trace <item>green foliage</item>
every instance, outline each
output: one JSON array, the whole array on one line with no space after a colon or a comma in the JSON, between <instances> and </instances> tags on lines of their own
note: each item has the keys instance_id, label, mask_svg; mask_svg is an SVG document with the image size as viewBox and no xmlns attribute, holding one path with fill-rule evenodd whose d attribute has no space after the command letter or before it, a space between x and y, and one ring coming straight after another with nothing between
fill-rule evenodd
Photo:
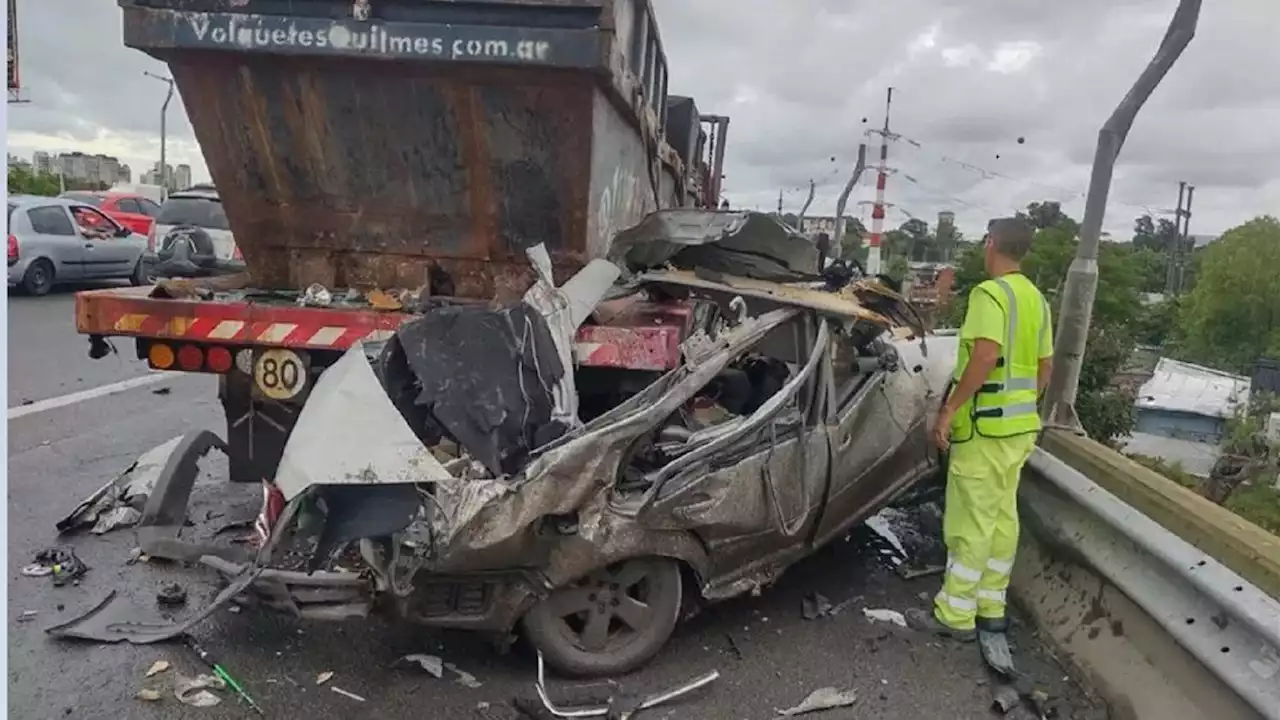
<instances>
[{"instance_id":1,"label":"green foliage","mask_svg":"<svg viewBox=\"0 0 1280 720\"><path fill-rule=\"evenodd\" d=\"M44 173L35 173L28 168L17 166L9 166L8 171L8 181L7 190L10 195L19 194L50 196L56 196L60 193L58 177L52 174Z\"/></svg>"},{"instance_id":2,"label":"green foliage","mask_svg":"<svg viewBox=\"0 0 1280 720\"><path fill-rule=\"evenodd\" d=\"M889 261L883 273L898 282L902 282L909 273L909 267L908 262L905 257L899 256L894 256Z\"/></svg>"},{"instance_id":3,"label":"green foliage","mask_svg":"<svg viewBox=\"0 0 1280 720\"><path fill-rule=\"evenodd\" d=\"M1195 286L1189 295L1184 298L1178 320L1178 339L1184 356L1190 360L1222 369L1244 372L1261 356L1280 356L1280 219L1264 216L1232 229L1202 251Z\"/></svg>"}]
</instances>

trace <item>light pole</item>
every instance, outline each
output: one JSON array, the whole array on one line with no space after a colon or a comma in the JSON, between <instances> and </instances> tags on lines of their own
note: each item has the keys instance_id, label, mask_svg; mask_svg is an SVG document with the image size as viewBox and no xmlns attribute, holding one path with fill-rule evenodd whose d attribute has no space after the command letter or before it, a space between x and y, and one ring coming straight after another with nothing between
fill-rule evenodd
<instances>
[{"instance_id":1,"label":"light pole","mask_svg":"<svg viewBox=\"0 0 1280 720\"><path fill-rule=\"evenodd\" d=\"M168 175L166 155L167 135L167 109L174 93L174 82L171 78L144 71L144 75L168 84L168 90L164 101L162 105L160 123L161 144L160 155L160 181L162 198L167 198L168 190Z\"/></svg>"},{"instance_id":2,"label":"light pole","mask_svg":"<svg viewBox=\"0 0 1280 720\"><path fill-rule=\"evenodd\" d=\"M1043 412L1048 425L1078 430L1080 425L1075 406L1083 357L1098 283L1098 256L1101 231L1115 163L1136 115L1192 39L1196 31L1202 0L1179 0L1179 4L1156 54L1132 87L1100 129L1076 255L1068 271L1061 302L1052 374L1046 391Z\"/></svg>"}]
</instances>

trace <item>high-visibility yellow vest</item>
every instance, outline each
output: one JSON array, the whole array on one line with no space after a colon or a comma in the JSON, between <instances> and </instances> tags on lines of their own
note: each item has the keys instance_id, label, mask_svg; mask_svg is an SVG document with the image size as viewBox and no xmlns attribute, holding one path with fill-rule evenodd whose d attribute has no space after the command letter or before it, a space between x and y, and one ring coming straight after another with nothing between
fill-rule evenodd
<instances>
[{"instance_id":1,"label":"high-visibility yellow vest","mask_svg":"<svg viewBox=\"0 0 1280 720\"><path fill-rule=\"evenodd\" d=\"M1035 286L1024 276L1017 274L987 280L977 286L977 290L988 294L1004 312L1006 323L1006 335L996 367L975 395L956 412L951 431L951 442L965 442L976 434L990 438L1004 438L1039 432L1041 424L1037 406L1037 380L1040 348L1045 334L1049 332L1049 311L1047 301ZM954 379L958 383L969 360L971 345L961 343Z\"/></svg>"}]
</instances>

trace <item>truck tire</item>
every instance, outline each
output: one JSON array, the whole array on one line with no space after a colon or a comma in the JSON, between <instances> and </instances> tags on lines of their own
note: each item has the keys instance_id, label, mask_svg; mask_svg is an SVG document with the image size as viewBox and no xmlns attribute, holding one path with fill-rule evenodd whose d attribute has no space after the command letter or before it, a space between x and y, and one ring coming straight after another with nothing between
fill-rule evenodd
<instances>
[{"instance_id":1,"label":"truck tire","mask_svg":"<svg viewBox=\"0 0 1280 720\"><path fill-rule=\"evenodd\" d=\"M238 483L259 483L264 480L273 480L286 442L296 420L297 406L252 397L252 378L235 367L231 372L221 376L219 382L219 398L224 410L227 425L226 437L229 450L230 481Z\"/></svg>"}]
</instances>

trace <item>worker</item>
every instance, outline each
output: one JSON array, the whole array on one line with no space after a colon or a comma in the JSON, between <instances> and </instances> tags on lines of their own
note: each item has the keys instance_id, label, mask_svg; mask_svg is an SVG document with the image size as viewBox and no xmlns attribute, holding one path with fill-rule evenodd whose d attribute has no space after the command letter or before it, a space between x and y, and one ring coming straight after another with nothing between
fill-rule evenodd
<instances>
[{"instance_id":1,"label":"worker","mask_svg":"<svg viewBox=\"0 0 1280 720\"><path fill-rule=\"evenodd\" d=\"M959 338L960 344L952 388L937 415L933 431L939 449L949 454L942 535L949 553L942 588L935 596L932 611L909 610L907 620L917 629L965 641L979 640L984 658L998 670L1014 671L1007 643L1006 595L1018 542L1017 490L1021 469L1034 448L1041 425L1037 404L1051 372L1053 342L1049 307L1040 290L1019 270L1035 235L1031 226L1019 217L994 220L984 241L985 265L989 278L972 289Z\"/></svg>"}]
</instances>

